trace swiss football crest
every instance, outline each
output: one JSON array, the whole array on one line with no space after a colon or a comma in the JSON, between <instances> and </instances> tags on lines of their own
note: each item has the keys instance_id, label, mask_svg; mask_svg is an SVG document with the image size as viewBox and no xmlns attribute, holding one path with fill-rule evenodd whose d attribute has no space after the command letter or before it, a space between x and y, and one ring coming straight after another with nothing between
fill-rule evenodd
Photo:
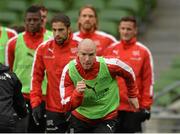
<instances>
[{"instance_id":1,"label":"swiss football crest","mask_svg":"<svg viewBox=\"0 0 180 134\"><path fill-rule=\"evenodd\" d=\"M135 56L140 56L140 51L138 50L134 50L136 51L132 51L132 55Z\"/></svg>"},{"instance_id":2,"label":"swiss football crest","mask_svg":"<svg viewBox=\"0 0 180 134\"><path fill-rule=\"evenodd\" d=\"M76 48L71 48L71 53L76 53L77 52L77 48L75 47Z\"/></svg>"}]
</instances>

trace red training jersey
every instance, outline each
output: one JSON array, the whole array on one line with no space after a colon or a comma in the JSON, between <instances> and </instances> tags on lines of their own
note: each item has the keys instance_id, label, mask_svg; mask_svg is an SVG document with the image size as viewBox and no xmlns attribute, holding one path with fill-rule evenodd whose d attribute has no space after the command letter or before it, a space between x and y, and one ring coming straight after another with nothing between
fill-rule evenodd
<instances>
[{"instance_id":1,"label":"red training jersey","mask_svg":"<svg viewBox=\"0 0 180 134\"><path fill-rule=\"evenodd\" d=\"M91 33L76 32L74 33L76 37L77 36L83 39L87 38L92 39L95 43L97 47L96 51L96 55L98 56L102 56L104 52L104 51L108 46L109 48L109 45L115 42L117 42L117 40L111 35L101 31L95 31Z\"/></svg>"},{"instance_id":2,"label":"red training jersey","mask_svg":"<svg viewBox=\"0 0 180 134\"><path fill-rule=\"evenodd\" d=\"M133 68L132 69L135 73L137 86L138 86L139 93L138 98L140 106L140 108L145 109L150 109L151 106L153 102L153 86L154 82L153 65L153 61L151 53L149 49L141 43L137 42L136 38L134 38L129 41L129 42L122 40L120 42L112 44L112 46L108 49L107 49L108 57L115 57L123 61ZM120 103L119 110L130 111L134 111L131 107L128 101L127 91L128 93L127 87L123 79L119 77L118 79L118 83L120 91Z\"/></svg>"},{"instance_id":3,"label":"red training jersey","mask_svg":"<svg viewBox=\"0 0 180 134\"><path fill-rule=\"evenodd\" d=\"M76 56L78 42L79 40L75 37L70 34L69 39L68 39L61 45L56 44L55 40L51 39L46 42L42 43L38 48L35 55L32 72L31 89L30 95L32 108L36 107L40 104L42 100L42 96L41 85L44 77L44 73L46 72L48 84L47 84L46 105L46 109L53 112L63 112L63 110L60 102L59 89L59 81L62 71L62 70L67 63Z\"/></svg>"},{"instance_id":4,"label":"red training jersey","mask_svg":"<svg viewBox=\"0 0 180 134\"><path fill-rule=\"evenodd\" d=\"M68 66L67 64L63 70L62 77L61 75L60 89L61 103L63 106L63 108L65 111L69 111L73 110L75 111L72 111L72 114L81 120L83 120L87 122L91 122L91 120L86 118L75 110L74 110L76 107L80 106L83 100L84 94L79 92L75 90L76 86L72 81L69 75ZM129 89L128 96L133 98L136 97L137 97L138 91L135 81L135 76L133 71L131 70L133 69L123 62L117 59L105 59L105 64L106 62L109 71L113 79L114 78L117 76L120 76L124 78L126 82L128 89ZM79 59L76 59L76 68L79 73L83 78L87 80L91 80L97 77L99 70L100 66L99 62L96 57L96 60L91 69L89 70L84 70L80 63ZM117 111L116 110L104 117L103 120L105 120L113 118L117 115Z\"/></svg>"}]
</instances>

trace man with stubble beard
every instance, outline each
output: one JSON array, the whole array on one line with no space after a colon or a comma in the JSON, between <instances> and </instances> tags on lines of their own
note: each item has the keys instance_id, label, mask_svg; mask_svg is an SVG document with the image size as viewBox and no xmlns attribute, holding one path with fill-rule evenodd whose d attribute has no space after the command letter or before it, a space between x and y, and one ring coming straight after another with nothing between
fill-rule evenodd
<instances>
[{"instance_id":1,"label":"man with stubble beard","mask_svg":"<svg viewBox=\"0 0 180 134\"><path fill-rule=\"evenodd\" d=\"M79 12L78 25L79 31L74 33L77 36L83 39L87 38L92 39L95 43L97 47L97 56L102 56L105 49L111 44L115 42L117 42L117 40L111 35L102 31L99 31L98 28L98 17L96 9L93 6L89 5L85 5L85 6L81 8Z\"/></svg>"},{"instance_id":2,"label":"man with stubble beard","mask_svg":"<svg viewBox=\"0 0 180 134\"><path fill-rule=\"evenodd\" d=\"M51 39L46 42L42 43L37 50L34 61L33 69L32 70L31 91L30 95L32 108L33 108L33 115L34 117L38 122L41 117L41 109L40 105L42 100L42 94L41 87L45 72L46 72L47 76L48 83L47 87L46 104L46 113L47 117L46 124L46 132L50 132L57 133L57 132L62 133L66 132L68 126L68 122L66 120L66 114L62 105L60 102L61 102L59 94L59 78L61 77L62 71L62 70L67 63L76 56L77 46L79 39L78 37L74 37L71 31L70 25L70 21L69 17L63 14L58 14L52 18L51 22L52 30L54 38Z\"/></svg>"}]
</instances>

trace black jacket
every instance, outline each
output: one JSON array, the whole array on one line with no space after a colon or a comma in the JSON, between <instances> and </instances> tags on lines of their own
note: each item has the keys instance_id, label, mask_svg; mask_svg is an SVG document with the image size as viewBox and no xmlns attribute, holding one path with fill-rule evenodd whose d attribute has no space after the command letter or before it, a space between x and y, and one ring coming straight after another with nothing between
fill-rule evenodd
<instances>
[{"instance_id":1,"label":"black jacket","mask_svg":"<svg viewBox=\"0 0 180 134\"><path fill-rule=\"evenodd\" d=\"M5 66L4 65L0 63L0 119L1 117L14 118L12 117L16 114L20 117L22 118L26 116L27 112L26 105L25 101L21 92L22 85L20 81L17 77L16 74L10 71L9 67Z\"/></svg>"}]
</instances>

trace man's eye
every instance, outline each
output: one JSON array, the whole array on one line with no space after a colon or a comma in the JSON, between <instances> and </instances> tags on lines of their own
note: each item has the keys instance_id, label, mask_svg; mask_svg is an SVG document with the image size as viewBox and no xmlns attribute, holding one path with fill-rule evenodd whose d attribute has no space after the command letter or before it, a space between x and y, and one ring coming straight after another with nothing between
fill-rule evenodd
<instances>
[{"instance_id":1,"label":"man's eye","mask_svg":"<svg viewBox=\"0 0 180 134\"><path fill-rule=\"evenodd\" d=\"M46 16L41 16L42 18L46 18Z\"/></svg>"},{"instance_id":2,"label":"man's eye","mask_svg":"<svg viewBox=\"0 0 180 134\"><path fill-rule=\"evenodd\" d=\"M95 16L91 15L88 17L92 18Z\"/></svg>"}]
</instances>

